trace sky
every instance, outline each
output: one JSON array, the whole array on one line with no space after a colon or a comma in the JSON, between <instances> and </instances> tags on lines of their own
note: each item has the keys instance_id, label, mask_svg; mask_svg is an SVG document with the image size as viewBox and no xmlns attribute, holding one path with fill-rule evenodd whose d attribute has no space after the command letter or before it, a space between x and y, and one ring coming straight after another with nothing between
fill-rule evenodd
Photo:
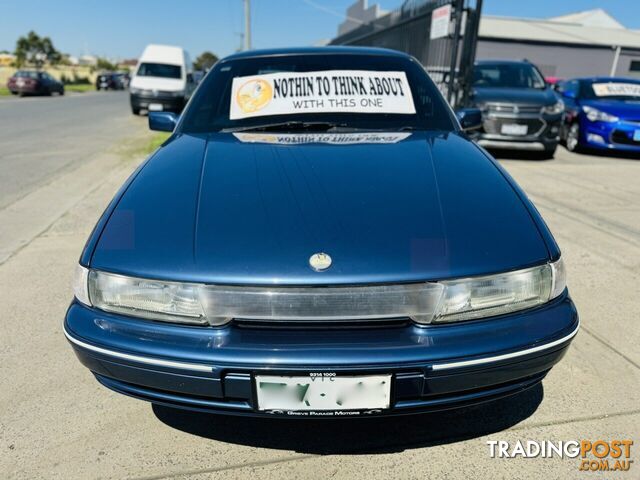
<instances>
[{"instance_id":1,"label":"sky","mask_svg":"<svg viewBox=\"0 0 640 480\"><path fill-rule=\"evenodd\" d=\"M89 53L110 58L137 58L148 43L158 43L184 46L194 57L207 49L221 57L232 53L240 47L243 28L243 0L111 0L107 1L87 0L32 0L26 1L0 0L0 50L14 51L16 39L30 30L50 37L58 50L73 55ZM313 45L334 37L345 10L355 0L251 0L253 48L264 48ZM628 28L640 29L640 0L484 0L483 14L537 18L542 18L596 8L603 8ZM402 4L403 0L377 0L383 9L396 9Z\"/></svg>"}]
</instances>

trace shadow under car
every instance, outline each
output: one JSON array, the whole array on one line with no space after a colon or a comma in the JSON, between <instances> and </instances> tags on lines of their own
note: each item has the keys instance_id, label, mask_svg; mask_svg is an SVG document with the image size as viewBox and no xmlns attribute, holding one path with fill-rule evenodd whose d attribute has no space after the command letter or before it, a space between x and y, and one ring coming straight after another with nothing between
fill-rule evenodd
<instances>
[{"instance_id":1,"label":"shadow under car","mask_svg":"<svg viewBox=\"0 0 640 480\"><path fill-rule=\"evenodd\" d=\"M153 404L153 411L158 419L172 428L205 438L233 444L263 448L295 451L300 453L319 454L374 454L400 452L404 450L452 443L475 438L507 429L531 416L537 409L543 398L543 387L541 381L530 388L510 396L472 406L435 412L391 417L376 417L343 419L299 419L250 417L194 412Z\"/></svg>"}]
</instances>

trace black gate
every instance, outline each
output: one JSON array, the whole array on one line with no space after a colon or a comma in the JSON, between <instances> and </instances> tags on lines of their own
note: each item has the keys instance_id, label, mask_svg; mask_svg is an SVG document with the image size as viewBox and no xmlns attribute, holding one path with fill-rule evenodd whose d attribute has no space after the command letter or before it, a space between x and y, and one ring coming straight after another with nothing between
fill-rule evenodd
<instances>
[{"instance_id":1,"label":"black gate","mask_svg":"<svg viewBox=\"0 0 640 480\"><path fill-rule=\"evenodd\" d=\"M360 26L334 39L330 44L337 45L356 45L389 48L405 52L417 58L423 65L445 97L455 109L466 105L472 79L482 0L406 0L401 8L371 22Z\"/></svg>"}]
</instances>

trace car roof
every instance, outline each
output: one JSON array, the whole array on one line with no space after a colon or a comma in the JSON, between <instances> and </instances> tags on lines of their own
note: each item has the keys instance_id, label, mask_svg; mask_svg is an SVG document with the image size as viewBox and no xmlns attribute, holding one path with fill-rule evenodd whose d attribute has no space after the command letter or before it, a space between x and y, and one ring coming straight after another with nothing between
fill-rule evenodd
<instances>
[{"instance_id":1,"label":"car roof","mask_svg":"<svg viewBox=\"0 0 640 480\"><path fill-rule=\"evenodd\" d=\"M386 56L391 56L403 58L412 58L405 53L391 49L368 47L334 46L323 46L321 47L299 47L253 50L235 53L222 59L221 62L242 58L252 58L274 56L300 55L335 54L371 55Z\"/></svg>"},{"instance_id":2,"label":"car roof","mask_svg":"<svg viewBox=\"0 0 640 480\"><path fill-rule=\"evenodd\" d=\"M186 51L181 47L168 45L154 44L148 44L139 59L140 62L149 62L160 61L160 62L178 65L182 65L185 61Z\"/></svg>"}]
</instances>

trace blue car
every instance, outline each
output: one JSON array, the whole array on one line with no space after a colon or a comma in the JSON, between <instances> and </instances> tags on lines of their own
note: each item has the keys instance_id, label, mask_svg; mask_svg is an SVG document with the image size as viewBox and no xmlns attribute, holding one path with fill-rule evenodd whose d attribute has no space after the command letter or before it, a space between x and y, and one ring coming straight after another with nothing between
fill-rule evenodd
<instances>
[{"instance_id":1,"label":"blue car","mask_svg":"<svg viewBox=\"0 0 640 480\"><path fill-rule=\"evenodd\" d=\"M562 96L565 104L565 118L561 133L561 137L569 151L579 151L587 149L640 153L640 80L626 78L599 77L568 80L559 85L558 90Z\"/></svg>"},{"instance_id":2,"label":"blue car","mask_svg":"<svg viewBox=\"0 0 640 480\"><path fill-rule=\"evenodd\" d=\"M134 172L102 215L81 254L74 284L74 298L64 320L64 332L79 359L107 389L165 406L217 413L296 417L344 417L403 414L465 406L513 394L538 384L564 355L579 328L578 315L568 293L560 250L540 215L517 184L488 153L468 138L463 129L477 127L482 118L479 110L468 109L455 116L418 61L402 53L382 49L327 47L244 52L222 59L204 79L180 117L168 112L151 112L150 128L173 132L169 139Z\"/></svg>"}]
</instances>

